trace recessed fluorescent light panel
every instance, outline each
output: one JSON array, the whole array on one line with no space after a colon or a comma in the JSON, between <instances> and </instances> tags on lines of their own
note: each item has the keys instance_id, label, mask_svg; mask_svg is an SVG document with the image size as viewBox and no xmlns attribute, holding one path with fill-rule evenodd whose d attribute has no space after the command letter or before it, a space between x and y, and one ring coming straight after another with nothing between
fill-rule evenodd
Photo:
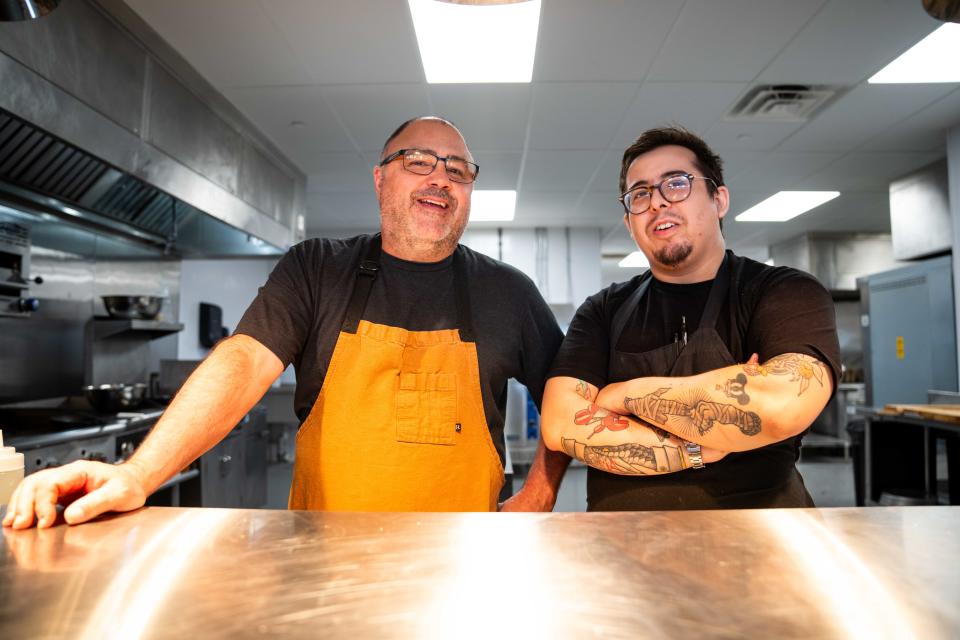
<instances>
[{"instance_id":1,"label":"recessed fluorescent light panel","mask_svg":"<svg viewBox=\"0 0 960 640\"><path fill-rule=\"evenodd\" d=\"M514 3L487 5L458 4L433 0L408 0L427 82L432 84L447 83L530 83L532 76L542 0L529 0Z\"/></svg>"},{"instance_id":2,"label":"recessed fluorescent light panel","mask_svg":"<svg viewBox=\"0 0 960 640\"><path fill-rule=\"evenodd\" d=\"M784 222L800 215L839 196L841 192L835 191L781 191L735 217L736 221L769 222Z\"/></svg>"},{"instance_id":3,"label":"recessed fluorescent light panel","mask_svg":"<svg viewBox=\"0 0 960 640\"><path fill-rule=\"evenodd\" d=\"M618 263L618 267L623 268L649 268L649 263L646 257L642 252L638 250L629 254Z\"/></svg>"},{"instance_id":4,"label":"recessed fluorescent light panel","mask_svg":"<svg viewBox=\"0 0 960 640\"><path fill-rule=\"evenodd\" d=\"M931 33L870 78L868 82L873 84L916 83L939 83L960 82L960 23L946 23Z\"/></svg>"},{"instance_id":5,"label":"recessed fluorescent light panel","mask_svg":"<svg viewBox=\"0 0 960 640\"><path fill-rule=\"evenodd\" d=\"M475 190L472 195L470 222L512 221L515 217L516 201L516 190Z\"/></svg>"}]
</instances>

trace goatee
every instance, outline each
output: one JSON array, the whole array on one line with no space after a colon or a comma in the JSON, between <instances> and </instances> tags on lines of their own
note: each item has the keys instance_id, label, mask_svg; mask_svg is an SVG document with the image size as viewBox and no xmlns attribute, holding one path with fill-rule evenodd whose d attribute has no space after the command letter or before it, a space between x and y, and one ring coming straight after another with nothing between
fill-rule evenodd
<instances>
[{"instance_id":1,"label":"goatee","mask_svg":"<svg viewBox=\"0 0 960 640\"><path fill-rule=\"evenodd\" d=\"M693 248L691 244L687 243L676 245L672 245L659 250L654 253L656 260L665 267L672 268L680 265L688 258L691 253Z\"/></svg>"}]
</instances>

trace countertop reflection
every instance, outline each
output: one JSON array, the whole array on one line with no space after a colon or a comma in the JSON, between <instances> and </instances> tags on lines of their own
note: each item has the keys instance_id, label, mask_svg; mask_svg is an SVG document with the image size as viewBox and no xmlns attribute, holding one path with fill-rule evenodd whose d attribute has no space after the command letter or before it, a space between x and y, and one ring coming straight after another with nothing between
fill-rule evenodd
<instances>
[{"instance_id":1,"label":"countertop reflection","mask_svg":"<svg viewBox=\"0 0 960 640\"><path fill-rule=\"evenodd\" d=\"M960 632L960 535L960 507L907 507L901 508L568 514L378 514L199 509L148 508L81 526L4 532L0 545L0 626L4 637L137 638L201 638L266 636L446 638L461 637L583 638L768 637L956 637Z\"/></svg>"}]
</instances>

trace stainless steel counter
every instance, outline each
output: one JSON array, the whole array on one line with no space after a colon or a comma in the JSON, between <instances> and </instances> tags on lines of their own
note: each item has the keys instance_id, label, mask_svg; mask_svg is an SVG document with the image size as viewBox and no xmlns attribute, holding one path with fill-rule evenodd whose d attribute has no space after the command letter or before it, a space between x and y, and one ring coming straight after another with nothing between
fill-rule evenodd
<instances>
[{"instance_id":1,"label":"stainless steel counter","mask_svg":"<svg viewBox=\"0 0 960 640\"><path fill-rule=\"evenodd\" d=\"M3 637L137 638L203 638L263 636L446 638L638 638L956 637L960 632L960 507L913 507L899 508L602 514L349 514L239 510L150 508L77 527L3 532L0 542L0 629Z\"/></svg>"}]
</instances>

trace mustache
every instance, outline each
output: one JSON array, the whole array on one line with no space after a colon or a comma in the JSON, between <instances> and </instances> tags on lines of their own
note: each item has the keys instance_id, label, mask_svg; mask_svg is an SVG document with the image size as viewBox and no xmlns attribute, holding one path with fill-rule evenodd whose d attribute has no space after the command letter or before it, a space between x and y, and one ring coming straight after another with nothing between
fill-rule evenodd
<instances>
[{"instance_id":1,"label":"mustache","mask_svg":"<svg viewBox=\"0 0 960 640\"><path fill-rule=\"evenodd\" d=\"M432 188L414 193L412 196L414 200L422 198L430 198L444 201L451 205L456 203L456 200L447 192L441 189L436 189Z\"/></svg>"}]
</instances>

